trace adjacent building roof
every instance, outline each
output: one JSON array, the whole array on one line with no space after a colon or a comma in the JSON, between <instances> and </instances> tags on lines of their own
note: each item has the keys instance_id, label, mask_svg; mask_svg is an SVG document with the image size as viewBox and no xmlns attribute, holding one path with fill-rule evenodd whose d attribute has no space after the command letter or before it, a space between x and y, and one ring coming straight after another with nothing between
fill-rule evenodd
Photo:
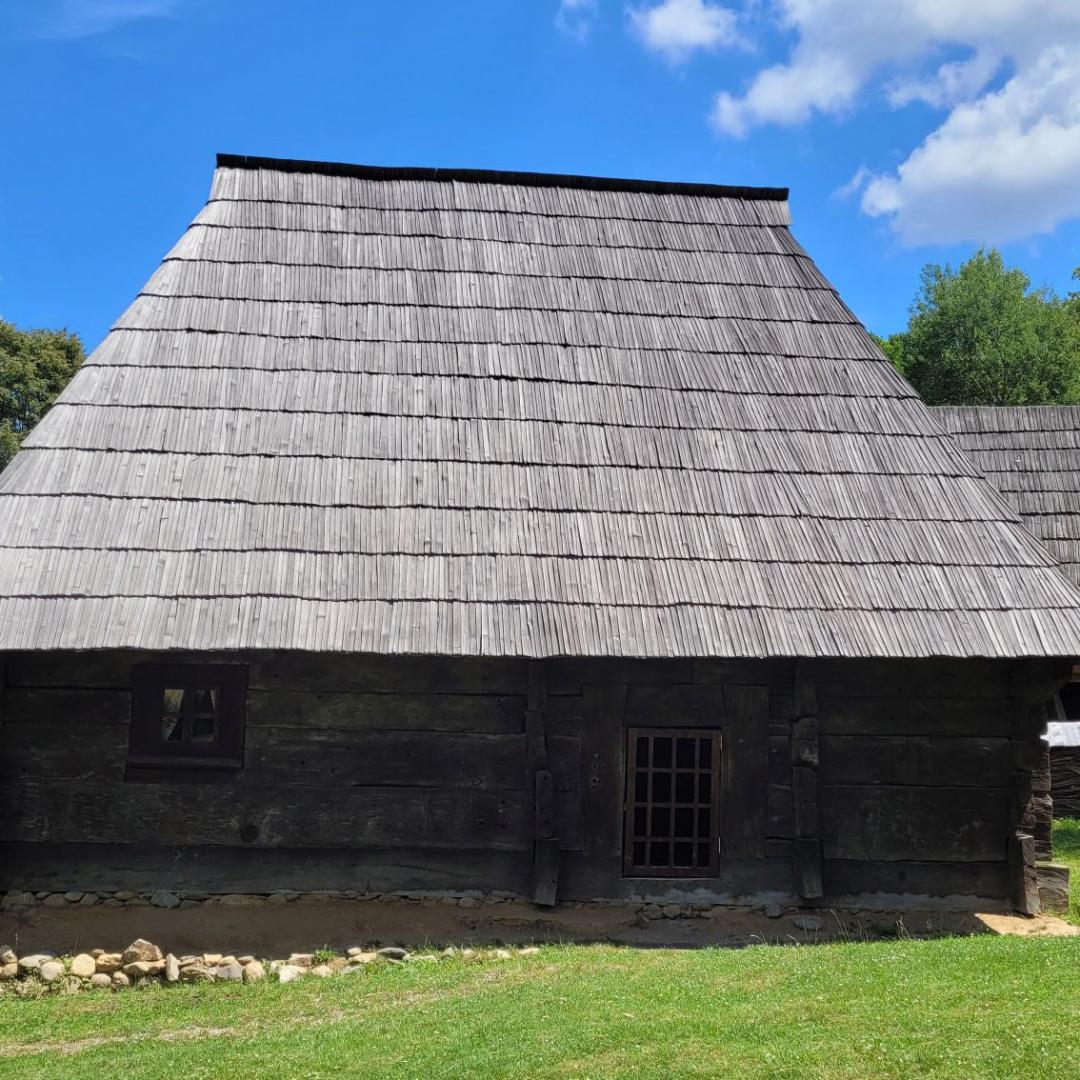
<instances>
[{"instance_id":1,"label":"adjacent building roof","mask_svg":"<svg viewBox=\"0 0 1080 1080\"><path fill-rule=\"evenodd\" d=\"M1039 538L1072 580L1080 585L1080 406L1025 406L1021 407L938 407L934 411L987 479L993 483L1022 518L1028 529Z\"/></svg>"},{"instance_id":2,"label":"adjacent building roof","mask_svg":"<svg viewBox=\"0 0 1080 1080\"><path fill-rule=\"evenodd\" d=\"M477 655L959 657L1080 655L1080 596L884 357L789 231L784 191L517 174L384 169L222 157L207 205L0 478L0 648L292 649Z\"/></svg>"}]
</instances>

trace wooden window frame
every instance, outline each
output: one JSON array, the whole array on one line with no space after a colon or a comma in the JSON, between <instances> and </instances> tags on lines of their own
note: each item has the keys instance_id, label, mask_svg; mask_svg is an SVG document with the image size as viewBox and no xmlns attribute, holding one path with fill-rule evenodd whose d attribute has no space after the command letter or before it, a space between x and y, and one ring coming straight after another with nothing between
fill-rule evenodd
<instances>
[{"instance_id":1,"label":"wooden window frame","mask_svg":"<svg viewBox=\"0 0 1080 1080\"><path fill-rule=\"evenodd\" d=\"M243 767L248 669L240 665L181 663L136 665L132 670L132 710L127 765L137 776L154 771L166 778L173 772L202 771L235 772ZM216 729L214 739L202 745L185 742L173 745L161 738L164 693L166 689L217 690Z\"/></svg>"},{"instance_id":2,"label":"wooden window frame","mask_svg":"<svg viewBox=\"0 0 1080 1080\"><path fill-rule=\"evenodd\" d=\"M701 878L718 876L719 870L721 829L722 731L715 728L630 726L625 728L625 773L623 815L623 876L638 878ZM633 847L635 839L634 812L639 806L654 807L651 797L651 777L654 771L670 772L673 777L680 771L692 771L696 777L705 771L696 767L691 770L676 766L674 740L680 738L711 739L710 786L710 834L708 838L710 859L708 866L677 867L673 866L656 867L640 866L633 860ZM650 777L650 797L644 804L636 801L634 789L637 767L637 742L640 737L673 739L672 766L668 768L654 770L652 761L645 767ZM680 808L675 799L674 785L670 804L672 810L669 843L675 844L675 809ZM704 808L704 804L696 800L682 809L692 805L695 811ZM701 842L696 836L691 842Z\"/></svg>"}]
</instances>

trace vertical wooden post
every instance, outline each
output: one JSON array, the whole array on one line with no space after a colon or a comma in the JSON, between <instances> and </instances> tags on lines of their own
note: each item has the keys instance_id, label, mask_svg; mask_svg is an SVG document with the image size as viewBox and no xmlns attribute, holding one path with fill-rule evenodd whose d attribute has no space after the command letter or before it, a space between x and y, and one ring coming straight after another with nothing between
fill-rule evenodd
<instances>
[{"instance_id":1,"label":"vertical wooden post","mask_svg":"<svg viewBox=\"0 0 1080 1080\"><path fill-rule=\"evenodd\" d=\"M822 846L820 836L818 793L819 746L816 689L810 664L801 660L797 664L795 678L795 719L793 723L791 745L795 832L793 855L794 886L796 894L805 899L817 899L824 895L822 880Z\"/></svg>"},{"instance_id":2,"label":"vertical wooden post","mask_svg":"<svg viewBox=\"0 0 1080 1080\"><path fill-rule=\"evenodd\" d=\"M1034 837L1019 832L1009 843L1009 856L1010 870L1013 886L1013 905L1015 910L1023 914L1032 915L1038 914L1041 909L1039 896Z\"/></svg>"},{"instance_id":3,"label":"vertical wooden post","mask_svg":"<svg viewBox=\"0 0 1080 1080\"><path fill-rule=\"evenodd\" d=\"M536 904L553 907L557 898L560 844L556 834L554 780L548 765L546 729L547 691L545 672L541 661L530 661L528 671L528 696L525 717L526 744L530 767L534 776L534 838L532 885L532 899Z\"/></svg>"}]
</instances>

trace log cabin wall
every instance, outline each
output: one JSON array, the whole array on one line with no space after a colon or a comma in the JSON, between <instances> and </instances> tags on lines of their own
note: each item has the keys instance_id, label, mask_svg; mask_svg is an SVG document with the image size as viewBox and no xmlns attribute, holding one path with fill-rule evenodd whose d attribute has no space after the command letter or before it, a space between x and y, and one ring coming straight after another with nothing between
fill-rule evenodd
<instances>
[{"instance_id":1,"label":"log cabin wall","mask_svg":"<svg viewBox=\"0 0 1080 1080\"><path fill-rule=\"evenodd\" d=\"M427 892L504 891L536 896L539 851L553 852L558 899L640 898L719 902L882 903L944 897L957 906L1013 903L1023 881L1010 842L1031 818L1041 702L1059 674L1051 663L912 661L524 660L273 654L187 656L107 652L7 655L0 734L0 888L168 889L207 892L342 889ZM723 736L719 874L700 878L629 878L622 873L625 729L635 727L719 728ZM249 676L243 770L233 776L176 779L126 779L132 664L166 659L248 664ZM542 796L538 773L550 774L550 795Z\"/></svg>"}]
</instances>

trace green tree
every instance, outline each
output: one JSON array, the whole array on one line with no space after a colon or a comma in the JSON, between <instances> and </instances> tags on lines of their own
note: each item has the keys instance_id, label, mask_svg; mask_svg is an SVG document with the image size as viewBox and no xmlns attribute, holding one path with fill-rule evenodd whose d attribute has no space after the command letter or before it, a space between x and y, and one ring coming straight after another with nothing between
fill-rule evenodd
<instances>
[{"instance_id":1,"label":"green tree","mask_svg":"<svg viewBox=\"0 0 1080 1080\"><path fill-rule=\"evenodd\" d=\"M1047 287L1032 289L1030 279L1020 269L1006 267L998 250L982 249L956 270L947 265L928 264L922 271L920 291L911 309L908 329L878 344L929 404L988 405L1020 405L1080 402L1080 301L1061 299Z\"/></svg>"},{"instance_id":2,"label":"green tree","mask_svg":"<svg viewBox=\"0 0 1080 1080\"><path fill-rule=\"evenodd\" d=\"M0 469L4 468L24 438L39 420L85 359L83 347L77 335L62 331L36 330L24 331L0 319Z\"/></svg>"}]
</instances>

